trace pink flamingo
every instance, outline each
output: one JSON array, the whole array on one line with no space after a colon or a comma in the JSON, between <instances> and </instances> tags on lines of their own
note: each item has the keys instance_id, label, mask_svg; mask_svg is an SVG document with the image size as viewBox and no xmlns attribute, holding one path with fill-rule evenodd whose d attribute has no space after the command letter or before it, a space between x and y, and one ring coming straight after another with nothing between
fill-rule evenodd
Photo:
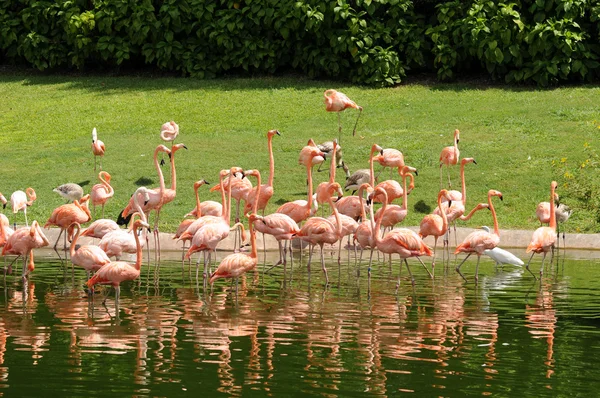
<instances>
[{"instance_id":1,"label":"pink flamingo","mask_svg":"<svg viewBox=\"0 0 600 398\"><path fill-rule=\"evenodd\" d=\"M405 186L404 190L398 181L392 179L383 181L375 186L375 189L379 188L383 188L386 192L388 200L388 204L392 204L395 199L405 196L405 192L410 193L414 187L414 176L411 174L409 174L411 181L407 191ZM373 201L377 203L382 203L381 195L373 196ZM398 174L402 179L402 172L403 168L408 166L403 166L398 168ZM413 172L414 174L418 176L417 168L410 167L409 171Z\"/></svg>"},{"instance_id":2,"label":"pink flamingo","mask_svg":"<svg viewBox=\"0 0 600 398\"><path fill-rule=\"evenodd\" d=\"M432 251L423 241L421 237L415 232L406 228L399 228L389 231L382 239L381 234L381 227L382 217L377 222L373 230L375 245L383 254L399 254L400 258L404 260L411 279L413 286L415 281L408 264L407 258L416 257L425 269L432 279L433 276L419 256L432 256ZM388 205L385 191L380 188L373 192L370 196L373 196L378 193L384 195L383 206L383 213ZM400 285L400 274L399 276L396 290Z\"/></svg>"},{"instance_id":3,"label":"pink flamingo","mask_svg":"<svg viewBox=\"0 0 600 398\"><path fill-rule=\"evenodd\" d=\"M137 279L139 277L142 261L142 249L138 235L138 228L150 228L147 223L137 218L133 225L133 234L136 244L136 261L134 265L128 263L123 261L115 261L105 265L96 272L87 282L87 286L92 290L96 284L111 284L115 289L115 306L117 313L119 307L120 287L120 283Z\"/></svg>"},{"instance_id":4,"label":"pink flamingo","mask_svg":"<svg viewBox=\"0 0 600 398\"><path fill-rule=\"evenodd\" d=\"M240 201L247 202L248 196L252 190L253 187L251 182L242 175L237 172L233 175L223 180L220 184L215 186L210 189L210 193L216 190L226 189L225 193L230 189L232 198L236 200L236 214L235 221L236 223L240 221L239 217L240 209ZM231 186L229 183L231 178ZM227 188L230 186L231 188Z\"/></svg>"},{"instance_id":5,"label":"pink flamingo","mask_svg":"<svg viewBox=\"0 0 600 398\"><path fill-rule=\"evenodd\" d=\"M26 226L28 226L26 211L28 206L31 206L37 197L34 189L30 187L24 192L20 190L13 192L10 199L13 212L15 215L18 211L23 210L26 222ZM16 217L14 224L16 229Z\"/></svg>"},{"instance_id":6,"label":"pink flamingo","mask_svg":"<svg viewBox=\"0 0 600 398\"><path fill-rule=\"evenodd\" d=\"M306 145L301 152L299 163L305 165L307 170L308 188L308 193L307 200L297 200L292 202L288 202L279 207L276 211L276 213L286 214L297 223L299 223L314 214L312 210L313 191L312 168L312 164L317 164L323 161L324 153L317 149L311 150L305 150L312 147Z\"/></svg>"},{"instance_id":7,"label":"pink flamingo","mask_svg":"<svg viewBox=\"0 0 600 398\"><path fill-rule=\"evenodd\" d=\"M95 184L92 188L90 195L95 215L95 207L101 204L102 208L102 218L104 218L104 208L105 204L108 200L114 196L114 190L110 183L111 179L111 175L107 172L101 171L98 176L98 177L101 182L100 184Z\"/></svg>"},{"instance_id":8,"label":"pink flamingo","mask_svg":"<svg viewBox=\"0 0 600 398\"><path fill-rule=\"evenodd\" d=\"M219 217L222 216L223 208L222 204L215 201L208 200L201 202L199 198L198 190L201 186L207 184L211 184L207 181L203 179L195 182L194 187L196 202L196 207L191 211L184 216L185 217L191 216L197 219L204 215L207 215Z\"/></svg>"},{"instance_id":9,"label":"pink flamingo","mask_svg":"<svg viewBox=\"0 0 600 398\"><path fill-rule=\"evenodd\" d=\"M110 263L110 260L106 253L99 247L94 245L83 245L76 249L76 245L81 233L81 227L79 223L76 222L71 225L76 231L70 246L70 254L72 263L86 269L88 280L90 276L91 271L98 271L101 267Z\"/></svg>"},{"instance_id":10,"label":"pink flamingo","mask_svg":"<svg viewBox=\"0 0 600 398\"><path fill-rule=\"evenodd\" d=\"M92 146L91 146L94 157L95 163L94 167L94 171L96 171L96 167L97 157L100 157L100 170L102 170L102 159L105 153L105 144L100 140L98 140L97 135L97 131L95 127L94 126L92 133Z\"/></svg>"},{"instance_id":11,"label":"pink flamingo","mask_svg":"<svg viewBox=\"0 0 600 398\"><path fill-rule=\"evenodd\" d=\"M73 203L61 205L52 212L52 214L44 226L45 229L51 226L58 226L61 230L57 239L53 247L55 251L58 243L58 242L62 234L65 233L64 238L64 248L66 251L67 229L68 229L69 238L73 228L69 228L73 223L77 223L81 224L90 221L91 217L90 211L86 203L89 199L91 195L87 194L79 201L75 200Z\"/></svg>"},{"instance_id":12,"label":"pink flamingo","mask_svg":"<svg viewBox=\"0 0 600 398\"><path fill-rule=\"evenodd\" d=\"M542 227L545 224L549 224L551 216L551 207L550 202L540 202L536 209L536 215ZM555 209L555 213L557 211L556 204L559 200L558 194L554 194Z\"/></svg>"},{"instance_id":13,"label":"pink flamingo","mask_svg":"<svg viewBox=\"0 0 600 398\"><path fill-rule=\"evenodd\" d=\"M336 201L336 206L340 214L343 214L357 220L363 212L360 206L364 206L358 196L354 195L346 196L341 198ZM381 151L381 147L376 144L372 144L369 160L370 167L368 175L368 181L372 187L374 187L375 181L373 166L373 158L375 153ZM351 185L346 184L345 189L358 189L362 183L358 184L358 182L362 181L366 182L364 177L359 179Z\"/></svg>"},{"instance_id":14,"label":"pink flamingo","mask_svg":"<svg viewBox=\"0 0 600 398\"><path fill-rule=\"evenodd\" d=\"M382 168L378 175L387 167L394 168L400 168L404 166L404 158L402 152L396 149L389 148L385 148L380 151L380 155L375 156L372 160L379 162Z\"/></svg>"},{"instance_id":15,"label":"pink flamingo","mask_svg":"<svg viewBox=\"0 0 600 398\"><path fill-rule=\"evenodd\" d=\"M37 221L33 220L31 227L22 227L14 231L12 235L6 239L6 242L2 250L2 255L12 255L23 256L24 261L23 266L22 276L25 277L34 270L33 253L33 249L48 246L49 242L47 238L41 229ZM29 255L29 263L26 271L27 257ZM3 237L5 233L3 225L2 227Z\"/></svg>"},{"instance_id":16,"label":"pink flamingo","mask_svg":"<svg viewBox=\"0 0 600 398\"><path fill-rule=\"evenodd\" d=\"M319 245L321 249L321 264L326 280L327 285L329 282L328 275L324 260L324 253L323 248L324 244L333 244L343 237L342 232L342 223L337 210L334 205L330 194L328 200L329 204L333 210L333 214L335 219L335 224L328 219L320 217L312 217L308 219L296 235L300 239L309 243L310 247L309 258L307 266L310 276L310 266L315 245ZM336 182L329 185L331 194L337 191L342 193L340 184Z\"/></svg>"},{"instance_id":17,"label":"pink flamingo","mask_svg":"<svg viewBox=\"0 0 600 398\"><path fill-rule=\"evenodd\" d=\"M279 249L279 261L269 268L267 272L276 266L283 264L285 274L285 267L287 263L287 247L282 244L282 241L291 241L300 230L298 224L291 218L288 215L280 213L275 213L265 216L256 216L255 219L254 226L255 230L264 234L268 234L274 237L278 243Z\"/></svg>"},{"instance_id":18,"label":"pink flamingo","mask_svg":"<svg viewBox=\"0 0 600 398\"><path fill-rule=\"evenodd\" d=\"M256 239L255 233L253 225L257 218L257 214L253 213L249 215L249 226L251 245L251 251L249 254L240 252L231 254L225 257L218 266L214 273L211 274L209 282L212 285L214 281L220 278L236 278L236 295L238 287L237 280L240 276L249 271L256 268L258 261Z\"/></svg>"},{"instance_id":19,"label":"pink flamingo","mask_svg":"<svg viewBox=\"0 0 600 398\"><path fill-rule=\"evenodd\" d=\"M550 218L548 227L543 226L534 231L531 241L526 250L527 253L532 252L532 254L525 268L531 273L534 278L536 278L529 268L530 263L535 253L543 253L542 265L540 269L540 278L542 278L545 259L548 251L553 249L557 239L556 232L556 215L554 199L555 199L555 191L557 187L557 182L552 180L550 188Z\"/></svg>"},{"instance_id":20,"label":"pink flamingo","mask_svg":"<svg viewBox=\"0 0 600 398\"><path fill-rule=\"evenodd\" d=\"M340 92L333 89L329 89L324 92L324 102L326 106L326 112L336 112L338 115L338 119L339 133L338 142L341 142L341 134L342 130L340 113L346 109L351 108L358 109L359 113L357 118L355 124L353 131L353 136L355 135L357 124L363 109L362 107L358 105L353 101L349 99L346 95Z\"/></svg>"},{"instance_id":21,"label":"pink flamingo","mask_svg":"<svg viewBox=\"0 0 600 398\"><path fill-rule=\"evenodd\" d=\"M260 195L257 210L261 210L264 216L264 211L274 193L273 189L274 169L274 159L272 145L272 140L274 135L280 135L279 130L271 130L267 132L268 149L269 155L269 176L267 184L263 184L260 188ZM247 214L250 210L254 208L254 201L256 197L256 193L259 188L257 186L252 188L251 192L248 192L246 204L244 210L244 214Z\"/></svg>"},{"instance_id":22,"label":"pink flamingo","mask_svg":"<svg viewBox=\"0 0 600 398\"><path fill-rule=\"evenodd\" d=\"M332 160L330 164L329 181L322 182L317 186L316 191L316 199L318 204L322 205L328 201L328 188L331 183L335 182L335 176L336 166L335 161L337 149L338 147L337 140L334 140L333 143L332 156Z\"/></svg>"},{"instance_id":23,"label":"pink flamingo","mask_svg":"<svg viewBox=\"0 0 600 398\"><path fill-rule=\"evenodd\" d=\"M85 229L81 231L81 236L86 236L101 239L105 235L110 232L120 229L118 224L114 221L110 219L98 219L91 224Z\"/></svg>"},{"instance_id":24,"label":"pink flamingo","mask_svg":"<svg viewBox=\"0 0 600 398\"><path fill-rule=\"evenodd\" d=\"M331 222L334 223L340 222L342 226L342 230L340 238L338 242L338 267L342 268L341 267L341 248L343 237L348 236L348 256L349 258L350 244L350 235L353 235L356 231L358 227L358 222L353 218L349 216L342 214L341 215L338 209L338 215L337 217L333 214L326 218ZM338 197L342 197L343 193L340 186L340 190L338 192Z\"/></svg>"},{"instance_id":25,"label":"pink flamingo","mask_svg":"<svg viewBox=\"0 0 600 398\"><path fill-rule=\"evenodd\" d=\"M433 214L426 215L422 220L420 224L419 234L422 238L426 238L428 236L434 236L434 244L432 266L432 273L434 273L435 267L435 260L437 245L437 241L439 237L445 235L448 230L448 219L446 213L442 211L441 215ZM438 195L438 208L441 208L442 204L442 197L446 197L450 201L447 189L441 189Z\"/></svg>"},{"instance_id":26,"label":"pink flamingo","mask_svg":"<svg viewBox=\"0 0 600 398\"><path fill-rule=\"evenodd\" d=\"M1 192L0 194L0 203L2 203L3 209L5 209L8 201L7 200Z\"/></svg>"},{"instance_id":27,"label":"pink flamingo","mask_svg":"<svg viewBox=\"0 0 600 398\"><path fill-rule=\"evenodd\" d=\"M179 133L179 128L178 124L173 121L169 121L171 122L166 122L161 126L160 137L163 141L168 142L173 142L177 137Z\"/></svg>"},{"instance_id":28,"label":"pink flamingo","mask_svg":"<svg viewBox=\"0 0 600 398\"><path fill-rule=\"evenodd\" d=\"M439 159L440 163L440 190L442 187L442 168L445 164L447 169L448 175L449 186L451 189L451 183L450 176L449 167L457 164L460 157L460 152L458 147L459 137L459 130L455 128L454 135L454 145L443 148Z\"/></svg>"},{"instance_id":29,"label":"pink flamingo","mask_svg":"<svg viewBox=\"0 0 600 398\"><path fill-rule=\"evenodd\" d=\"M462 252L468 254L463 261L456 267L456 271L466 280L465 276L460 272L460 268L465 261L474 253L478 255L475 277L475 282L478 283L478 269L481 255L484 254L484 250L490 250L496 247L500 240L498 223L496 213L492 201L492 197L496 196L503 200L502 193L495 190L488 190L488 201L489 209L491 210L494 224L494 232L488 232L484 230L477 230L468 235L460 245L455 249L455 255Z\"/></svg>"},{"instance_id":30,"label":"pink flamingo","mask_svg":"<svg viewBox=\"0 0 600 398\"><path fill-rule=\"evenodd\" d=\"M384 214L381 207L375 214L375 223L379 218L383 219L381 224L384 228L393 228L398 223L402 222L406 217L408 213L408 201L407 199L408 195L403 195L403 204L400 206L388 203ZM410 172L417 170L409 166L404 166L401 173L404 188L403 191L410 193L410 189L407 190L407 178L411 178L411 185L414 185L414 178Z\"/></svg>"},{"instance_id":31,"label":"pink flamingo","mask_svg":"<svg viewBox=\"0 0 600 398\"><path fill-rule=\"evenodd\" d=\"M362 222L358 225L354 235L354 239L355 245L357 242L361 249L359 264L357 271L357 276L360 276L360 266L362 262L363 251L367 248L371 249L368 272L370 278L373 250L375 246L373 231L375 224L373 212L373 206L369 206L370 218L367 220L363 196L364 189L369 196L373 191L373 189L369 183L363 183L358 189L357 195L360 201L361 213L361 218Z\"/></svg>"}]
</instances>

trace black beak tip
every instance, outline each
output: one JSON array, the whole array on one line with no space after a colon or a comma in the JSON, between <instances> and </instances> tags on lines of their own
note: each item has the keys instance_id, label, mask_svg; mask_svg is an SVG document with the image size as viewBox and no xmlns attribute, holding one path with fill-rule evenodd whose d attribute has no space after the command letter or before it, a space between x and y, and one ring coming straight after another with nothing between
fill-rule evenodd
<instances>
[{"instance_id":1,"label":"black beak tip","mask_svg":"<svg viewBox=\"0 0 600 398\"><path fill-rule=\"evenodd\" d=\"M147 201L144 201L144 206L146 206L148 204L149 200L145 200Z\"/></svg>"},{"instance_id":2,"label":"black beak tip","mask_svg":"<svg viewBox=\"0 0 600 398\"><path fill-rule=\"evenodd\" d=\"M415 170L415 175L418 176L418 172L419 171Z\"/></svg>"},{"instance_id":3,"label":"black beak tip","mask_svg":"<svg viewBox=\"0 0 600 398\"><path fill-rule=\"evenodd\" d=\"M6 207L6 204L3 204L3 209L7 208Z\"/></svg>"},{"instance_id":4,"label":"black beak tip","mask_svg":"<svg viewBox=\"0 0 600 398\"><path fill-rule=\"evenodd\" d=\"M384 152L383 148L380 152L380 155L384 156L383 155L383 150Z\"/></svg>"},{"instance_id":5,"label":"black beak tip","mask_svg":"<svg viewBox=\"0 0 600 398\"><path fill-rule=\"evenodd\" d=\"M164 163L164 159L161 159L160 166L164 166L165 162Z\"/></svg>"},{"instance_id":6,"label":"black beak tip","mask_svg":"<svg viewBox=\"0 0 600 398\"><path fill-rule=\"evenodd\" d=\"M477 165L477 163L474 159L473 162L473 164Z\"/></svg>"},{"instance_id":7,"label":"black beak tip","mask_svg":"<svg viewBox=\"0 0 600 398\"><path fill-rule=\"evenodd\" d=\"M183 148L187 150L188 149L187 146L184 145Z\"/></svg>"},{"instance_id":8,"label":"black beak tip","mask_svg":"<svg viewBox=\"0 0 600 398\"><path fill-rule=\"evenodd\" d=\"M211 185L211 183L205 180L204 179L205 184L210 185Z\"/></svg>"},{"instance_id":9,"label":"black beak tip","mask_svg":"<svg viewBox=\"0 0 600 398\"><path fill-rule=\"evenodd\" d=\"M501 196L503 195L499 196L500 200L503 201L503 196Z\"/></svg>"},{"instance_id":10,"label":"black beak tip","mask_svg":"<svg viewBox=\"0 0 600 398\"><path fill-rule=\"evenodd\" d=\"M277 130L276 129L276 134L279 136L281 136L281 133Z\"/></svg>"}]
</instances>

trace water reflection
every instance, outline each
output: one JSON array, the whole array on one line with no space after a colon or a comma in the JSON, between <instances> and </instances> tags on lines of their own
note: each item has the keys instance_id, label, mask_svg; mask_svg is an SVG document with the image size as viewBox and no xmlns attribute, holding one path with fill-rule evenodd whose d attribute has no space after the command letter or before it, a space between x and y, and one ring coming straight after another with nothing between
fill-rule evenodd
<instances>
[{"instance_id":1,"label":"water reflection","mask_svg":"<svg viewBox=\"0 0 600 398\"><path fill-rule=\"evenodd\" d=\"M306 394L326 396L371 395L391 395L401 391L425 395L504 394L530 386L552 388L552 393L565 392L566 382L555 355L557 345L563 345L561 352L584 352L594 347L569 347L579 343L576 339L557 341L556 331L562 317L570 307L582 306L583 300L573 301L572 289L591 292L586 305L599 306L600 294L588 281L600 279L591 263L572 263L587 270L587 278L575 278L568 263L562 272L551 273L536 285L518 269L483 268L479 285L467 284L451 272L432 281L425 275L418 276L416 288L405 282L394 295L398 264L378 270L368 287L366 278L356 280L354 267L341 268L336 286L326 288L313 282L309 290L304 268L295 267L285 288L278 274L264 276L259 270L241 277L237 297L232 286L223 282L206 291L174 263L171 272L163 265L159 282L150 273L138 283L124 284L119 315L115 311L110 298L105 307L101 294L91 300L83 287L85 276L77 271L57 270L57 265L40 263L34 276L24 286L20 278L6 278L0 317L0 388L19 391L16 383L31 366L45 369L48 384L52 375L71 373L61 386L64 391L78 392L68 383L83 383L109 376L117 385L115 390L128 395L174 395L183 389L198 393L216 391L229 396ZM514 370L522 366L524 355L529 370L526 377L517 377ZM15 353L28 352L27 360ZM536 370L545 377L535 380ZM599 383L594 380L587 380L587 386Z\"/></svg>"}]
</instances>

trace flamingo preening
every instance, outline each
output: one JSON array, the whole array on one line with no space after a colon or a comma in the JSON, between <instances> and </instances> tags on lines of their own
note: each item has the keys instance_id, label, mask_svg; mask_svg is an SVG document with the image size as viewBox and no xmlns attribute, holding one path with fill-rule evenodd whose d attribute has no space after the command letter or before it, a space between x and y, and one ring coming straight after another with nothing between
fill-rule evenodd
<instances>
[{"instance_id":1,"label":"flamingo preening","mask_svg":"<svg viewBox=\"0 0 600 398\"><path fill-rule=\"evenodd\" d=\"M98 140L97 135L97 131L95 127L94 127L92 131L92 146L91 146L94 157L95 164L94 165L94 172L96 171L96 167L97 157L100 157L100 170L102 170L102 159L105 153L105 144L100 140Z\"/></svg>"}]
</instances>

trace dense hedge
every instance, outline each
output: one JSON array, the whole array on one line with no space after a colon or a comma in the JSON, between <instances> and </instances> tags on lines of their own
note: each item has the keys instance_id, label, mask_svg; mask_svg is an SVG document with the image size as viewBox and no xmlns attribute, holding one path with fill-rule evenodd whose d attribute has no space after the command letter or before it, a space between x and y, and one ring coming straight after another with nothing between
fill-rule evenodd
<instances>
[{"instance_id":1,"label":"dense hedge","mask_svg":"<svg viewBox=\"0 0 600 398\"><path fill-rule=\"evenodd\" d=\"M504 2L494 1L371 0L318 0L296 1L273 0L56 0L0 0L0 56L3 63L29 64L41 70L52 68L77 68L127 65L132 66L147 65L192 76L213 77L231 71L253 73L273 73L277 71L298 70L312 76L334 77L367 84L390 85L400 82L409 70L435 71L440 79L449 79L467 71L487 71L491 77L512 82L534 82L542 86L562 81L589 81L598 77L600 1L572 0L547 0Z\"/></svg>"}]
</instances>

